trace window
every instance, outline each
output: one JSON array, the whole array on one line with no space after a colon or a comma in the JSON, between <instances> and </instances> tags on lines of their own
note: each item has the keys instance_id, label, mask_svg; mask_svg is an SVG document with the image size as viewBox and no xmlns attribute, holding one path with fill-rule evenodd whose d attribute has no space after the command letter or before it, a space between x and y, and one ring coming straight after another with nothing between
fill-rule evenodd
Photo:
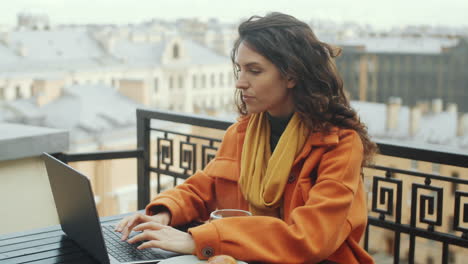
<instances>
[{"instance_id":1,"label":"window","mask_svg":"<svg viewBox=\"0 0 468 264\"><path fill-rule=\"evenodd\" d=\"M5 88L4 87L0 87L0 100L4 100L5 98Z\"/></svg>"},{"instance_id":2,"label":"window","mask_svg":"<svg viewBox=\"0 0 468 264\"><path fill-rule=\"evenodd\" d=\"M418 161L416 160L411 160L411 169L416 170L418 170Z\"/></svg>"},{"instance_id":3,"label":"window","mask_svg":"<svg viewBox=\"0 0 468 264\"><path fill-rule=\"evenodd\" d=\"M159 84L158 79L159 78L155 78L154 81L154 92L157 93L158 91Z\"/></svg>"},{"instance_id":4,"label":"window","mask_svg":"<svg viewBox=\"0 0 468 264\"><path fill-rule=\"evenodd\" d=\"M219 84L220 86L224 86L224 78L223 73L219 73Z\"/></svg>"},{"instance_id":5,"label":"window","mask_svg":"<svg viewBox=\"0 0 468 264\"><path fill-rule=\"evenodd\" d=\"M20 86L16 86L15 89L15 99L20 99L22 96L21 92L21 88Z\"/></svg>"},{"instance_id":6,"label":"window","mask_svg":"<svg viewBox=\"0 0 468 264\"><path fill-rule=\"evenodd\" d=\"M234 77L232 73L229 73L225 76L229 76L228 77L229 86L232 86L233 85Z\"/></svg>"},{"instance_id":7,"label":"window","mask_svg":"<svg viewBox=\"0 0 468 264\"><path fill-rule=\"evenodd\" d=\"M195 90L197 87L197 76L196 75L192 75L192 85Z\"/></svg>"},{"instance_id":8,"label":"window","mask_svg":"<svg viewBox=\"0 0 468 264\"><path fill-rule=\"evenodd\" d=\"M211 74L211 87L214 88L215 86L215 75L213 74Z\"/></svg>"},{"instance_id":9,"label":"window","mask_svg":"<svg viewBox=\"0 0 468 264\"><path fill-rule=\"evenodd\" d=\"M201 86L202 88L206 88L206 76L207 75L203 74L201 80Z\"/></svg>"},{"instance_id":10,"label":"window","mask_svg":"<svg viewBox=\"0 0 468 264\"><path fill-rule=\"evenodd\" d=\"M183 76L179 76L178 79L178 86L181 90L184 86L184 81Z\"/></svg>"},{"instance_id":11,"label":"window","mask_svg":"<svg viewBox=\"0 0 468 264\"><path fill-rule=\"evenodd\" d=\"M173 89L174 84L173 83L173 77L171 77L173 76L169 77L169 89Z\"/></svg>"},{"instance_id":12,"label":"window","mask_svg":"<svg viewBox=\"0 0 468 264\"><path fill-rule=\"evenodd\" d=\"M178 59L180 54L179 53L179 46L176 44L174 44L173 49L173 59Z\"/></svg>"}]
</instances>

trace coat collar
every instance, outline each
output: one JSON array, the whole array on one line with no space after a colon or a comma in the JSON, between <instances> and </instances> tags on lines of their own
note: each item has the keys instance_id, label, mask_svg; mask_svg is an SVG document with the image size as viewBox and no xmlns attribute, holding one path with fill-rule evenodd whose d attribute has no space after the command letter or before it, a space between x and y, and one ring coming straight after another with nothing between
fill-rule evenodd
<instances>
[{"instance_id":1,"label":"coat collar","mask_svg":"<svg viewBox=\"0 0 468 264\"><path fill-rule=\"evenodd\" d=\"M301 160L307 158L314 147L321 147L337 145L339 141L338 131L334 130L329 134L325 134L321 132L311 133L303 148L301 152L296 158L294 162L294 164L295 164Z\"/></svg>"},{"instance_id":2,"label":"coat collar","mask_svg":"<svg viewBox=\"0 0 468 264\"><path fill-rule=\"evenodd\" d=\"M302 159L306 158L309 154L313 147L317 147L330 146L338 144L339 140L338 132L338 128L334 127L329 134L325 134L322 132L315 132L310 134L300 154L296 157L295 164ZM251 115L242 116L237 119L239 123L237 127L237 133L245 134L250 116Z\"/></svg>"}]
</instances>

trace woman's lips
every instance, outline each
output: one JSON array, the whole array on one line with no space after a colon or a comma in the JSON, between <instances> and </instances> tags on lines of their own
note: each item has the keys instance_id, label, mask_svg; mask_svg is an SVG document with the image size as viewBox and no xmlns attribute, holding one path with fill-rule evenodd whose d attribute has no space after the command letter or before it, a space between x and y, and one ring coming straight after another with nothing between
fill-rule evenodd
<instances>
[{"instance_id":1,"label":"woman's lips","mask_svg":"<svg viewBox=\"0 0 468 264\"><path fill-rule=\"evenodd\" d=\"M252 101L255 97L251 96L243 95L242 98L244 102Z\"/></svg>"}]
</instances>

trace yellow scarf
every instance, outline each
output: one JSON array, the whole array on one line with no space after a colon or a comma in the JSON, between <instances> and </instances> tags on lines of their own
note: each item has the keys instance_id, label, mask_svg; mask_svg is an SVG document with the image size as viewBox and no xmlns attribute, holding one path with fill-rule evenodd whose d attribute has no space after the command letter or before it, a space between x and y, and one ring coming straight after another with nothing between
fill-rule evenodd
<instances>
[{"instance_id":1,"label":"yellow scarf","mask_svg":"<svg viewBox=\"0 0 468 264\"><path fill-rule=\"evenodd\" d=\"M241 159L241 168L239 184L244 197L249 203L250 211L255 215L262 215L280 217L279 213L284 190L295 158L300 153L309 134L309 131L304 123L300 119L298 114L294 113L285 130L281 136L273 154L271 154L270 143L270 125L265 113L260 113L251 115L247 128Z\"/></svg>"}]
</instances>

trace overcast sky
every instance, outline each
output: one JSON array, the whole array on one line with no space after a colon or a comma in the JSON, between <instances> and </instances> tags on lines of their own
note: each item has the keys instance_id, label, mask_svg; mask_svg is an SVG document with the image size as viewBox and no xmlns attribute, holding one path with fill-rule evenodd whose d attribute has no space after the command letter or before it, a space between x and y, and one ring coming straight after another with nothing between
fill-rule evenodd
<instances>
[{"instance_id":1,"label":"overcast sky","mask_svg":"<svg viewBox=\"0 0 468 264\"><path fill-rule=\"evenodd\" d=\"M23 11L34 11L48 14L52 24L67 23L114 23L121 24L142 22L152 18L173 19L183 17L198 17L204 20L211 17L215 17L227 22L236 21L241 18L256 14L264 14L270 11L279 11L293 15L303 20L318 19L332 20L337 22L352 21L364 24L368 24L381 29L407 24L422 25L468 26L468 0L324 0L320 1L310 0L1 0L0 9L0 24L16 25L16 13Z\"/></svg>"}]
</instances>

